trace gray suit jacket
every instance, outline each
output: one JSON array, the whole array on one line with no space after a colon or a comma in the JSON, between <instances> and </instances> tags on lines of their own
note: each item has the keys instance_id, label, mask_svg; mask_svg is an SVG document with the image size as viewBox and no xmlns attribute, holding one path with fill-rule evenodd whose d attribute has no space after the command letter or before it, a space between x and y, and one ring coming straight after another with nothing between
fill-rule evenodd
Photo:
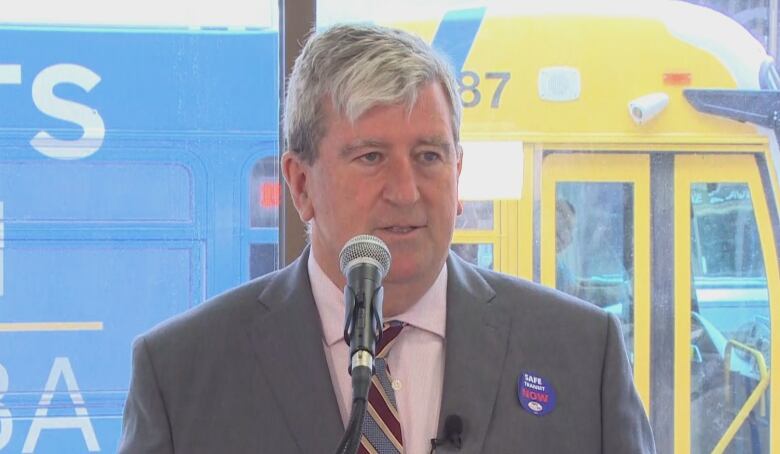
<instances>
[{"instance_id":1,"label":"gray suit jacket","mask_svg":"<svg viewBox=\"0 0 780 454\"><path fill-rule=\"evenodd\" d=\"M257 279L217 297L139 337L134 344L132 380L125 410L120 453L175 453L331 454L344 432L324 353L321 326L308 279L306 254L285 269ZM463 419L463 453L654 453L652 433L634 387L617 319L594 306L532 283L473 267L451 254L448 260L447 309L445 368L439 428L441 434L445 417L455 413ZM518 377L525 370L543 377L557 392L555 409L538 417L522 407L518 399ZM454 452L452 447L442 447L436 452Z\"/></svg>"}]
</instances>

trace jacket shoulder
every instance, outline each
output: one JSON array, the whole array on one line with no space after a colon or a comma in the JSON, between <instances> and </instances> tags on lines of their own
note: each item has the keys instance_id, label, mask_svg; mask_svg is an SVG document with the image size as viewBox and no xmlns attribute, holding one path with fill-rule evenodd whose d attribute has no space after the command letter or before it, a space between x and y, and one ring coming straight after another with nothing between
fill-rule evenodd
<instances>
[{"instance_id":1,"label":"jacket shoulder","mask_svg":"<svg viewBox=\"0 0 780 454\"><path fill-rule=\"evenodd\" d=\"M476 271L496 292L496 299L498 303L504 305L510 312L519 314L526 318L538 317L543 320L548 317L552 317L559 322L576 322L585 323L592 322L606 328L608 313L594 304L590 303L558 290L520 278L489 270L475 267Z\"/></svg>"},{"instance_id":2,"label":"jacket shoulder","mask_svg":"<svg viewBox=\"0 0 780 454\"><path fill-rule=\"evenodd\" d=\"M266 288L279 278L280 270L252 280L230 289L203 302L181 313L161 322L140 336L135 340L144 339L151 345L172 340L181 343L185 339L201 336L206 334L213 335L218 331L231 329L243 324L248 314L255 310L263 310L258 298Z\"/></svg>"}]
</instances>

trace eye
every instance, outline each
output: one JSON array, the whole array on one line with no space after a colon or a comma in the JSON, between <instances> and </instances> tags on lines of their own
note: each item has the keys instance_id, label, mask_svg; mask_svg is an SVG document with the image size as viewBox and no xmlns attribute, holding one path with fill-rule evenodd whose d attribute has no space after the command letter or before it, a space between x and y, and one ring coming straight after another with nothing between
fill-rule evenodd
<instances>
[{"instance_id":1,"label":"eye","mask_svg":"<svg viewBox=\"0 0 780 454\"><path fill-rule=\"evenodd\" d=\"M366 163L370 163L371 164L379 162L381 158L381 154L379 152L373 151L374 152L369 152L362 155L358 158L360 160Z\"/></svg>"},{"instance_id":2,"label":"eye","mask_svg":"<svg viewBox=\"0 0 780 454\"><path fill-rule=\"evenodd\" d=\"M428 163L433 163L441 160L442 159L441 154L440 152L434 151L426 151L421 153L420 158L423 162Z\"/></svg>"}]
</instances>

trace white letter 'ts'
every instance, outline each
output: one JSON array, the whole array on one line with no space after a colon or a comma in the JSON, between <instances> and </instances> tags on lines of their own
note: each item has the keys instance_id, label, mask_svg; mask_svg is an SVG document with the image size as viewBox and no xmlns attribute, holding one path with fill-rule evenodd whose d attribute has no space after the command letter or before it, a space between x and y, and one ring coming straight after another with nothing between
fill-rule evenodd
<instances>
[{"instance_id":1,"label":"white letter 'ts'","mask_svg":"<svg viewBox=\"0 0 780 454\"><path fill-rule=\"evenodd\" d=\"M89 69L79 65L71 64L57 64L44 69L35 77L32 87L32 94L33 102L41 112L55 118L75 123L83 128L84 133L80 139L74 140L57 140L45 131L39 131L30 143L33 147L41 153L52 158L61 159L80 159L92 155L101 147L105 134L105 126L102 118L96 110L84 105L57 97L53 91L55 86L60 83L71 83L79 86L87 92L91 91L101 80L100 76Z\"/></svg>"}]
</instances>

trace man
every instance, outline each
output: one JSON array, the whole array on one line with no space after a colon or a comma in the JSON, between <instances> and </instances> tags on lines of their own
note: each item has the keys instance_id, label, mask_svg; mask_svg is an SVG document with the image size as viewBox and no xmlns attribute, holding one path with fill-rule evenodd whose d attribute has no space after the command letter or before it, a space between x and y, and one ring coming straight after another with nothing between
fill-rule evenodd
<instances>
[{"instance_id":1,"label":"man","mask_svg":"<svg viewBox=\"0 0 780 454\"><path fill-rule=\"evenodd\" d=\"M358 234L372 234L384 240L392 255L392 267L384 282L384 319L401 328L385 360L391 381L381 381L383 397L394 402L391 414L401 425L393 444L376 443L365 422L362 452L428 453L432 439L444 435L444 421L455 414L461 423L462 453L631 453L654 452L652 436L644 411L635 391L617 320L591 305L534 284L472 267L448 252L456 215L462 211L457 191L462 162L459 133L461 111L453 77L444 61L419 39L399 31L370 26L338 26L311 38L296 62L289 84L285 118L287 152L282 157L282 169L299 215L309 225L311 245L293 265L227 292L138 338L134 348L134 371L126 408L120 453L330 453L336 448L349 415L351 393L343 331L343 278L338 265L338 253L346 241ZM456 443L453 436L437 452L454 452ZM376 427L387 428L374 411Z\"/></svg>"},{"instance_id":2,"label":"man","mask_svg":"<svg viewBox=\"0 0 780 454\"><path fill-rule=\"evenodd\" d=\"M576 225L576 211L573 205L566 199L560 198L556 200L556 288L570 295L579 296L579 283L567 262L566 257L562 255L574 240L574 232Z\"/></svg>"}]
</instances>

